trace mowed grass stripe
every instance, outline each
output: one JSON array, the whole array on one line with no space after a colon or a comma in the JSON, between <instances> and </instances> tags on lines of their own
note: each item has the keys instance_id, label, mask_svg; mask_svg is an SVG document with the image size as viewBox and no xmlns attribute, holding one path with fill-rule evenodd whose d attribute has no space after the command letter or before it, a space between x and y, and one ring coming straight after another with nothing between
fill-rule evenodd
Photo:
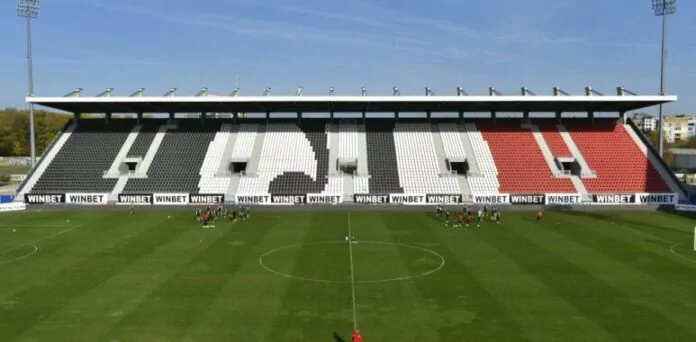
<instances>
[{"instance_id":1,"label":"mowed grass stripe","mask_svg":"<svg viewBox=\"0 0 696 342\"><path fill-rule=\"evenodd\" d=\"M142 231L119 242L115 245L91 255L84 256L80 262L72 265L13 295L10 300L22 304L15 307L7 308L0 308L0 340L11 340L30 328L44 318L70 302L73 298L82 294L121 272L126 267L143 255L149 253L157 247L177 237L183 231L173 227L169 229L156 229L159 227L166 226L168 222L162 221L160 223Z\"/></svg>"},{"instance_id":2,"label":"mowed grass stripe","mask_svg":"<svg viewBox=\"0 0 696 342\"><path fill-rule=\"evenodd\" d=\"M437 331L436 310L431 300L421 297L420 293L411 280L399 280L383 283L356 283L357 322L366 339L378 341L439 341L439 336ZM359 243L354 245L353 252L355 275L357 281L385 279L413 275L407 264L423 262L436 268L440 260L435 256L422 251L407 249L403 252L412 254L404 255L400 251L405 248L393 245L370 244L366 241L393 243L392 232L387 228L383 219L383 212L359 212L351 214L352 233L357 237ZM394 234L407 235L412 232L408 227L404 227ZM435 260L434 266L427 262Z\"/></svg>"},{"instance_id":3,"label":"mowed grass stripe","mask_svg":"<svg viewBox=\"0 0 696 342\"><path fill-rule=\"evenodd\" d=\"M0 231L16 229L21 231L24 227L33 226L33 227L40 226L71 226L75 224L66 222L65 212L58 213L50 211L41 212L31 211L33 212L24 211L22 212L18 212L14 215L10 214L4 214L0 215ZM104 213L97 213L97 215L101 215Z\"/></svg>"},{"instance_id":4,"label":"mowed grass stripe","mask_svg":"<svg viewBox=\"0 0 696 342\"><path fill-rule=\"evenodd\" d=\"M140 227L120 220L111 220L113 214L103 213L80 217L77 224L81 226L59 235L52 236L37 243L39 250L36 254L26 259L16 262L8 263L0 267L0 302L10 301L13 294L33 286L39 282L43 282L67 268L84 261L95 254L112 247L121 241L143 231ZM53 212L54 220L60 221L60 217ZM162 221L153 219L151 223Z\"/></svg>"},{"instance_id":5,"label":"mowed grass stripe","mask_svg":"<svg viewBox=\"0 0 696 342\"><path fill-rule=\"evenodd\" d=\"M559 217L562 223L568 225L569 220L580 216L581 220L572 220L577 224L569 226L561 231L568 233L574 232L576 237L584 231L590 228L593 232L606 237L597 241L591 241L592 246L604 246L603 251L610 252L619 257L624 257L623 261L627 261L626 256L628 255L631 263L648 272L658 271L661 277L667 270L654 268L656 264L667 264L673 272L687 275L685 279L675 279L677 284L686 281L689 285L685 290L692 290L696 297L696 291L691 284L694 280L689 274L696 271L696 259L689 263L689 252L682 255L687 257L686 259L676 255L669 249L686 245L688 248L693 241L693 231L689 237L691 241L685 242L683 238L684 234L678 235L683 239L675 240L663 238L665 229L674 230L678 229L663 226L651 230L646 228L638 229L620 223L608 222L611 216L607 216L605 220L599 215L577 215ZM581 235L582 240L586 245L589 241ZM622 242L620 246L616 246L616 241ZM681 224L667 221L676 226ZM681 251L686 250L681 247Z\"/></svg>"},{"instance_id":6,"label":"mowed grass stripe","mask_svg":"<svg viewBox=\"0 0 696 342\"><path fill-rule=\"evenodd\" d=\"M436 235L447 244L454 255L471 273L484 286L499 299L498 302L517 323L531 340L538 341L610 341L613 337L596 323L553 291L549 286L521 267L502 251L519 247L501 235L508 234L507 223L497 224L488 219L480 227L435 229ZM504 222L515 225L517 220L505 218ZM533 250L525 253L538 253Z\"/></svg>"},{"instance_id":7,"label":"mowed grass stripe","mask_svg":"<svg viewBox=\"0 0 696 342\"><path fill-rule=\"evenodd\" d=\"M352 328L352 304L350 283L319 283L296 279L290 279L287 284L281 308L273 322L273 329L265 341L316 341L331 340L333 333L351 332ZM346 212L314 212L312 226L304 238L304 245L300 246L294 264L290 269L291 274L330 280L350 280L349 251L344 239L348 232ZM337 243L333 244L314 244L328 241Z\"/></svg>"},{"instance_id":8,"label":"mowed grass stripe","mask_svg":"<svg viewBox=\"0 0 696 342\"><path fill-rule=\"evenodd\" d=\"M3 221L2 217L0 217L0 264L3 264L5 260L11 259L14 251L30 244L34 244L51 237L54 234L64 231L74 229L79 225L58 221L54 218L49 221L46 219L45 223L39 223L40 221L34 224L35 221L27 219L21 220L22 224Z\"/></svg>"},{"instance_id":9,"label":"mowed grass stripe","mask_svg":"<svg viewBox=\"0 0 696 342\"><path fill-rule=\"evenodd\" d=\"M240 262L239 271L217 295L208 307L189 328L182 341L264 341L274 327L270 324L274 320L283 303L283 296L289 279L268 272L259 265L259 257L265 253L279 247L301 243L312 226L314 213L300 212L264 212L252 214L251 219L232 227L240 235L236 238L245 244L236 248L247 248L251 250ZM249 244L246 235L260 226L267 226L271 228L262 241L255 245ZM299 253L288 253L283 255L292 264Z\"/></svg>"},{"instance_id":10,"label":"mowed grass stripe","mask_svg":"<svg viewBox=\"0 0 696 342\"><path fill-rule=\"evenodd\" d=\"M633 297L626 292L631 288L643 284L634 282L641 278L630 274L635 271L632 267L607 258L596 251L563 236L555 231L560 228L553 223L552 215L546 215L544 224L540 225L530 220L518 220L519 224L509 229L509 234L502 235L501 239L506 238L508 244L514 247L501 250L522 267L552 288L559 295L613 335L615 339L625 341L648 340L659 340L666 336L675 337L677 341L681 337L696 338L693 334L674 322L668 317L640 304L641 297Z\"/></svg>"},{"instance_id":11,"label":"mowed grass stripe","mask_svg":"<svg viewBox=\"0 0 696 342\"><path fill-rule=\"evenodd\" d=\"M570 224L569 217L559 217L560 224L564 227L556 232L594 249L606 256L630 265L635 268L662 281L666 284L681 288L679 292L688 293L691 298L696 298L696 289L694 285L696 281L696 265L678 257L669 251L669 246L665 244L665 240L660 240L648 233L643 233L643 239L637 243L634 236L641 233L628 228L615 225L611 225L609 229L597 229L596 225L607 224L596 219L574 220L574 224Z\"/></svg>"},{"instance_id":12,"label":"mowed grass stripe","mask_svg":"<svg viewBox=\"0 0 696 342\"><path fill-rule=\"evenodd\" d=\"M443 245L438 248L432 247L446 259L446 265L442 271L434 273L427 277L412 279L421 296L432 303L436 321L440 322L438 329L441 341L479 341L486 340L509 341L524 341L529 340L522 329L506 310L494 293L481 282L456 256L456 252L449 248L458 249L458 246L450 247L447 243L449 239L441 240L432 229L444 229L443 225L427 213L384 213L387 228L392 232L393 241L417 245L438 241ZM408 226L412 233L402 236L396 232Z\"/></svg>"},{"instance_id":13,"label":"mowed grass stripe","mask_svg":"<svg viewBox=\"0 0 696 342\"><path fill-rule=\"evenodd\" d=\"M603 261L587 265L588 270L595 265L601 264L603 269L597 269L597 277L603 279L617 289L631 297L633 302L644 306L681 325L692 333L696 333L696 327L693 323L693 315L696 310L696 303L693 290L670 282L667 277L660 276L659 271L648 272L638 265L651 258L644 256L645 252L640 251L632 257L615 258L615 253L607 254L603 248L598 248L606 238L603 234L591 228L592 222L582 223L578 226L572 226L562 221L565 217L561 219L561 228L554 229L553 233L563 236L574 241L593 253L593 259ZM667 265L662 266L655 266L667 273L674 271ZM581 241L575 240L578 229L585 233ZM625 237L619 236L615 244L623 246ZM690 276L694 279L692 283L696 283L696 276L693 272L684 276ZM609 268L616 270L608 274L601 271ZM679 263L678 259L666 262ZM625 253L635 252L631 249ZM607 241L603 243L611 243Z\"/></svg>"},{"instance_id":14,"label":"mowed grass stripe","mask_svg":"<svg viewBox=\"0 0 696 342\"><path fill-rule=\"evenodd\" d=\"M228 228L205 249L196 255L177 273L148 295L146 299L128 313L104 336L103 340L140 341L162 340L167 341L176 340L186 332L189 326L195 322L210 303L239 269L240 261L249 253L249 249L230 246L230 242L236 241L235 229ZM270 227L259 226L246 236L248 243L254 245L261 241ZM199 224L191 220L191 226L185 229L202 229ZM222 226L231 224L220 219L216 224Z\"/></svg>"},{"instance_id":15,"label":"mowed grass stripe","mask_svg":"<svg viewBox=\"0 0 696 342\"><path fill-rule=\"evenodd\" d=\"M46 318L22 335L22 339L39 341L54 340L56 336L67 336L71 339L85 341L99 341L103 335L125 315L132 310L154 290L163 284L190 261L196 255L201 252L225 233L226 229L201 229L188 217L174 219L168 226L157 228L168 230L173 226L180 226L184 232L175 239L164 244L135 261L121 272L98 286L75 298L63 308Z\"/></svg>"},{"instance_id":16,"label":"mowed grass stripe","mask_svg":"<svg viewBox=\"0 0 696 342\"><path fill-rule=\"evenodd\" d=\"M574 217L582 220L589 219L600 221L602 226L617 225L621 225L630 227L635 230L651 233L663 239L685 244L690 247L693 243L693 228L696 224L696 220L676 214L672 214L653 211L648 211L644 212L574 212L566 213L568 217Z\"/></svg>"},{"instance_id":17,"label":"mowed grass stripe","mask_svg":"<svg viewBox=\"0 0 696 342\"><path fill-rule=\"evenodd\" d=\"M431 298L421 296L421 292L412 278L382 283L373 283L359 284L357 288L358 303L364 303L358 307L367 306L370 310L363 309L358 311L358 318L367 338L382 341L440 341L440 335L438 331L441 320L439 308ZM419 277L423 273L436 269L442 263L439 257L426 251L395 245L376 245L384 250L384 257L373 255L356 264L356 274L369 272L373 273L384 272L383 278L392 278L398 276L412 276ZM424 229L418 225L393 227L393 218L386 217L380 212L362 212L353 216L354 230L360 239L399 243L394 238L395 234L403 238L413 235L413 229ZM406 244L426 248L433 248L433 241L420 241L416 244ZM359 248L353 252L359 261L361 256ZM382 262L369 259L385 259ZM382 267L373 270L377 265ZM374 274L372 278L378 278Z\"/></svg>"}]
</instances>

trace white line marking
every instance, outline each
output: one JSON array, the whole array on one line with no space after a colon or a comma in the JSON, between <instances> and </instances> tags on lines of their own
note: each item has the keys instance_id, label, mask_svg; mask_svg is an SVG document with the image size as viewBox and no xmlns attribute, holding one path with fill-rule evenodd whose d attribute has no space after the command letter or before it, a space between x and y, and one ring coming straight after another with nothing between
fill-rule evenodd
<instances>
[{"instance_id":1,"label":"white line marking","mask_svg":"<svg viewBox=\"0 0 696 342\"><path fill-rule=\"evenodd\" d=\"M679 257L684 260L696 263L696 259L693 259L676 251L675 248L681 246L681 244L675 242L670 240L659 237L651 233L640 230L627 225L619 224L614 223L619 226L630 230L646 237L655 239L664 243L670 244L669 251L674 255Z\"/></svg>"},{"instance_id":2,"label":"white line marking","mask_svg":"<svg viewBox=\"0 0 696 342\"><path fill-rule=\"evenodd\" d=\"M16 247L11 248L5 251L1 255L3 255L19 249L26 246L31 246L35 249L33 251L27 254L13 259L0 262L0 265L4 265L13 262L19 261L27 258L34 255L38 252L39 248L36 244L39 242L47 240L56 237L60 235L74 230L82 226L83 225L76 225L69 228L39 239L21 245ZM49 225L52 227L60 227L66 225ZM22 227L22 225L6 225L11 226ZM23 227L32 227L32 225L23 225ZM35 225L34 225L34 227L40 227Z\"/></svg>"},{"instance_id":3,"label":"white line marking","mask_svg":"<svg viewBox=\"0 0 696 342\"><path fill-rule=\"evenodd\" d=\"M693 259L686 256L682 254L675 251L675 248L681 245L677 244L675 244L670 247L670 250L673 254L682 258L685 260L695 263L696 263L696 259Z\"/></svg>"},{"instance_id":4,"label":"white line marking","mask_svg":"<svg viewBox=\"0 0 696 342\"><path fill-rule=\"evenodd\" d=\"M369 244L394 246L422 251L433 255L440 259L439 265L433 269L417 274L392 278L369 280L356 280L354 284L373 284L407 280L424 277L434 273L442 269L445 264L445 260L442 255L428 248L412 245L392 242L370 241L360 241L360 244ZM335 244L341 244L346 243L343 241L322 241L300 244L295 244L283 246L269 251L260 256L258 260L260 266L269 272L282 277L290 279L294 279L312 282L330 284L347 284L351 282L350 280L334 280L320 279L298 276L278 271L271 268L264 263L264 259L270 255L280 251L312 245Z\"/></svg>"},{"instance_id":5,"label":"white line marking","mask_svg":"<svg viewBox=\"0 0 696 342\"><path fill-rule=\"evenodd\" d=\"M356 300L355 287L354 266L352 248L353 243L352 239L351 220L350 212L348 212L348 235L349 239L348 241L350 261L351 288L352 294L352 307L353 313L354 331L357 330L357 325L358 327L357 320Z\"/></svg>"},{"instance_id":6,"label":"white line marking","mask_svg":"<svg viewBox=\"0 0 696 342\"><path fill-rule=\"evenodd\" d=\"M32 246L34 250L24 255L17 257L13 259L2 261L0 261L0 265L3 265L22 260L34 255L37 254L37 253L39 249L37 245L33 244L29 244L21 246L19 248L15 248L8 251L16 250L22 247L27 246Z\"/></svg>"},{"instance_id":7,"label":"white line marking","mask_svg":"<svg viewBox=\"0 0 696 342\"><path fill-rule=\"evenodd\" d=\"M670 240L664 239L653 234L626 225L620 224L613 222L614 225L625 228L637 234L668 244L670 244L669 250L672 254L681 258L688 261L696 263L696 259L690 258L676 251L675 248L681 246L681 244L675 242Z\"/></svg>"},{"instance_id":8,"label":"white line marking","mask_svg":"<svg viewBox=\"0 0 696 342\"><path fill-rule=\"evenodd\" d=\"M79 225L78 226L74 226L68 229L63 230L56 233L24 244L17 247L15 247L5 251L4 253L8 253L28 245L32 245L37 243L43 241L50 239L65 233L69 232L78 228L82 226Z\"/></svg>"}]
</instances>

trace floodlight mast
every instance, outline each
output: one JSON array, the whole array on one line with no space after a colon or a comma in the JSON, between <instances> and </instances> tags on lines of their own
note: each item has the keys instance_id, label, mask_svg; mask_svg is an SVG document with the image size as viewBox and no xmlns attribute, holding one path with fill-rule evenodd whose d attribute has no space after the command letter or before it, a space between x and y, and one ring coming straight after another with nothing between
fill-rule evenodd
<instances>
[{"instance_id":1,"label":"floodlight mast","mask_svg":"<svg viewBox=\"0 0 696 342\"><path fill-rule=\"evenodd\" d=\"M33 76L32 47L31 26L31 20L39 17L38 16L40 7L40 0L18 0L17 5L17 15L26 19L26 56L28 64L28 97L34 97ZM29 103L30 149L31 161L32 169L36 164L35 129L33 103Z\"/></svg>"},{"instance_id":2,"label":"floodlight mast","mask_svg":"<svg viewBox=\"0 0 696 342\"><path fill-rule=\"evenodd\" d=\"M666 48L666 22L667 16L676 13L676 0L652 0L652 8L656 16L662 16L661 49L660 83L659 95L664 97L665 93L664 88L665 80ZM663 157L664 146L663 145L663 132L664 128L663 123L663 104L659 104L658 109L659 130L658 131L659 147L658 149L660 157Z\"/></svg>"}]
</instances>

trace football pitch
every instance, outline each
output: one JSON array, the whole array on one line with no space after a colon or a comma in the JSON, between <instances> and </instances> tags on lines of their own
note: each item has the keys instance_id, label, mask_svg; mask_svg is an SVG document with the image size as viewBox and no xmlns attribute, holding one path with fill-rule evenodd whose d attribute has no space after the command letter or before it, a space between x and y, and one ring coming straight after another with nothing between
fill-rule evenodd
<instances>
[{"instance_id":1,"label":"football pitch","mask_svg":"<svg viewBox=\"0 0 696 342\"><path fill-rule=\"evenodd\" d=\"M204 229L196 222L192 211L101 211L30 211L0 215L0 341L348 341L355 326L362 331L365 341L421 341L696 341L696 253L693 249L695 219L658 212L548 212L540 225L529 212L504 212L502 225L487 221L479 228L447 228L430 212L319 211L253 212L249 220L233 223L218 219L215 228ZM349 232L357 238L357 243L346 242Z\"/></svg>"}]
</instances>

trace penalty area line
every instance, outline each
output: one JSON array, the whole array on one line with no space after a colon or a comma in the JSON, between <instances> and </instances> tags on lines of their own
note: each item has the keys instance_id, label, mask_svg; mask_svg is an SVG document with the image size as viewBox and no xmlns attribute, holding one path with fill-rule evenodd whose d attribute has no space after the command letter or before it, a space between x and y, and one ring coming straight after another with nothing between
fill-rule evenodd
<instances>
[{"instance_id":1,"label":"penalty area line","mask_svg":"<svg viewBox=\"0 0 696 342\"><path fill-rule=\"evenodd\" d=\"M10 251L16 250L20 248L25 246L29 246L34 247L32 251L26 254L9 260L1 261L0 260L0 265L3 265L18 261L20 261L34 255L39 251L39 247L35 244L28 244L26 245L20 246L20 247L9 250Z\"/></svg>"},{"instance_id":2,"label":"penalty area line","mask_svg":"<svg viewBox=\"0 0 696 342\"><path fill-rule=\"evenodd\" d=\"M77 225L67 229L63 230L45 237L38 239L4 251L3 254L5 254L19 249L25 246L34 246L38 243L58 236L69 232L81 227L81 225Z\"/></svg>"},{"instance_id":3,"label":"penalty area line","mask_svg":"<svg viewBox=\"0 0 696 342\"><path fill-rule=\"evenodd\" d=\"M352 247L353 242L352 238L352 234L351 221L350 210L348 213L348 240L349 252L350 268L351 286L352 300L353 322L353 329L354 331L358 329L357 319L356 300L355 284L354 267Z\"/></svg>"}]
</instances>

